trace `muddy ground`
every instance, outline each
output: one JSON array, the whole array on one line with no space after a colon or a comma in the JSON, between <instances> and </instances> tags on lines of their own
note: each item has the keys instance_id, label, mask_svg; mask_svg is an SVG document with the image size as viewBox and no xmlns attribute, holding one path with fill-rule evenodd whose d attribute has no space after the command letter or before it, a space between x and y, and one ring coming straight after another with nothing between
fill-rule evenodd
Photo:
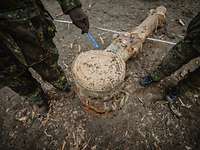
<instances>
[{"instance_id":1,"label":"muddy ground","mask_svg":"<svg viewBox=\"0 0 200 150\"><path fill-rule=\"evenodd\" d=\"M134 150L140 149L155 150L167 150L171 149L178 150L195 150L200 149L200 111L198 95L194 92L191 97L181 96L184 106L179 103L182 116L179 118L171 112L166 102L161 95L163 87L168 83L164 81L149 88L143 88L138 84L139 78L143 76L158 65L162 58L172 46L155 42L146 41L141 51L137 57L130 59L127 63L127 75L124 90L130 94L129 98L126 105L118 111L107 115L98 115L85 111L76 95L70 98L63 93L56 93L49 84L42 82L45 91L51 92L51 108L47 118L38 118L32 111L32 107L28 101L6 87L0 90L0 150L43 150L47 149L52 150L76 150L80 149L97 150L123 150L127 149ZM122 31L126 31L139 24L147 15L150 9L158 6L163 5L168 9L166 25L151 36L158 38L176 42L182 38L189 22L200 9L200 0L98 0L82 0L84 10L86 10L89 15L91 26L97 26ZM57 27L57 33L55 38L55 42L59 50L60 56L59 62L62 67L73 84L70 68L74 59L80 52L92 49L92 47L84 35L80 35L80 30L72 25L68 26L67 24L55 23ZM99 36L103 38L105 43L101 44L103 49L108 46L112 39L112 33L104 32L91 27L91 31L96 36L98 41L101 42ZM62 12L57 2L53 0L42 0L54 17ZM56 18L69 20L69 18L64 16L59 16ZM184 27L177 21L180 19L184 21L185 25ZM166 81L176 81L172 76Z\"/></svg>"}]
</instances>

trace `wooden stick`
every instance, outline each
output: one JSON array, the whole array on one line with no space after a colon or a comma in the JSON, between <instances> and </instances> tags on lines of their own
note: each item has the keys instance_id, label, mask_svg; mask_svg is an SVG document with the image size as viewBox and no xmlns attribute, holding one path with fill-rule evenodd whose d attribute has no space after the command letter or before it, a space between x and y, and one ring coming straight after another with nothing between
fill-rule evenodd
<instances>
[{"instance_id":1,"label":"wooden stick","mask_svg":"<svg viewBox=\"0 0 200 150\"><path fill-rule=\"evenodd\" d=\"M127 60L134 55L136 55L147 37L148 36L155 30L157 29L157 27L163 26L163 25L165 21L166 8L162 6L160 6L155 10L151 10L149 15L138 27L134 28L131 32L119 35L119 37L112 42L106 49L105 51L109 51L117 54L118 55L125 61Z\"/></svg>"}]
</instances>

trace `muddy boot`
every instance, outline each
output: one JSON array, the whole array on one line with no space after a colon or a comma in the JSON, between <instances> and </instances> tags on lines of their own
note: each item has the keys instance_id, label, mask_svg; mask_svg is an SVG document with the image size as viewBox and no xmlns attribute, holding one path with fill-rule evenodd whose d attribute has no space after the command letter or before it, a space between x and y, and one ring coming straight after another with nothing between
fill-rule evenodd
<instances>
[{"instance_id":1,"label":"muddy boot","mask_svg":"<svg viewBox=\"0 0 200 150\"><path fill-rule=\"evenodd\" d=\"M152 77L149 75L146 76L140 80L140 85L144 87L148 86L155 82L156 82L158 81L154 81Z\"/></svg>"},{"instance_id":2,"label":"muddy boot","mask_svg":"<svg viewBox=\"0 0 200 150\"><path fill-rule=\"evenodd\" d=\"M63 89L63 92L65 92L65 95L68 97L73 97L75 94L75 92L71 85L68 83L66 83Z\"/></svg>"},{"instance_id":3,"label":"muddy boot","mask_svg":"<svg viewBox=\"0 0 200 150\"><path fill-rule=\"evenodd\" d=\"M155 70L150 73L146 76L141 79L140 81L140 85L145 87L150 85L154 83L156 83L160 81L161 81L161 78L162 80L165 76L162 72L161 70L160 72L160 68L157 68L157 70Z\"/></svg>"},{"instance_id":4,"label":"muddy boot","mask_svg":"<svg viewBox=\"0 0 200 150\"><path fill-rule=\"evenodd\" d=\"M180 106L177 102L178 98L180 95L178 89L178 87L173 87L168 89L167 88L165 98L168 102L168 105L171 111L175 116L180 117L183 115L181 114L179 108L180 110Z\"/></svg>"},{"instance_id":5,"label":"muddy boot","mask_svg":"<svg viewBox=\"0 0 200 150\"><path fill-rule=\"evenodd\" d=\"M71 85L68 83L67 82L64 86L63 91L67 93L70 93L71 91Z\"/></svg>"},{"instance_id":6,"label":"muddy boot","mask_svg":"<svg viewBox=\"0 0 200 150\"><path fill-rule=\"evenodd\" d=\"M71 85L68 81L65 76L61 76L59 79L53 82L50 83L58 90L56 91L64 92L68 95L71 95L72 92Z\"/></svg>"},{"instance_id":7,"label":"muddy boot","mask_svg":"<svg viewBox=\"0 0 200 150\"><path fill-rule=\"evenodd\" d=\"M47 95L42 91L42 92L35 96L31 98L33 103L33 111L37 113L35 114L41 115L42 115L42 116L47 114L49 110L49 106L48 99L49 99Z\"/></svg>"},{"instance_id":8,"label":"muddy boot","mask_svg":"<svg viewBox=\"0 0 200 150\"><path fill-rule=\"evenodd\" d=\"M178 103L173 103L169 102L168 105L172 113L179 118L182 117L182 113L180 111L180 105L176 104Z\"/></svg>"},{"instance_id":9,"label":"muddy boot","mask_svg":"<svg viewBox=\"0 0 200 150\"><path fill-rule=\"evenodd\" d=\"M178 93L179 93L176 87L172 87L174 88L170 88L166 93L166 96L165 97L167 101L171 103L175 103L179 95Z\"/></svg>"},{"instance_id":10,"label":"muddy boot","mask_svg":"<svg viewBox=\"0 0 200 150\"><path fill-rule=\"evenodd\" d=\"M67 82L63 83L65 84L59 86L59 87L56 88L56 93L58 94L60 94L58 93L63 94L67 97L73 97L74 95L74 91L71 85L72 84L70 84Z\"/></svg>"},{"instance_id":11,"label":"muddy boot","mask_svg":"<svg viewBox=\"0 0 200 150\"><path fill-rule=\"evenodd\" d=\"M49 106L48 102L44 102L40 104L34 104L33 107L34 111L38 113L36 114L42 115L46 115L47 114L49 110Z\"/></svg>"}]
</instances>

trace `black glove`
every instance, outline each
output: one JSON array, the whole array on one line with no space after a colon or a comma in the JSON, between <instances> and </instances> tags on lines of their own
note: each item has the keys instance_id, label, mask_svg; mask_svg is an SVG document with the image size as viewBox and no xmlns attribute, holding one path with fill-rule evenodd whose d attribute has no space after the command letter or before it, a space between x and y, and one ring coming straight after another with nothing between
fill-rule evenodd
<instances>
[{"instance_id":1,"label":"black glove","mask_svg":"<svg viewBox=\"0 0 200 150\"><path fill-rule=\"evenodd\" d=\"M87 16L83 11L81 8L75 8L73 9L68 13L74 25L75 25L82 30L82 34L87 33L88 33L89 29L89 21Z\"/></svg>"}]
</instances>

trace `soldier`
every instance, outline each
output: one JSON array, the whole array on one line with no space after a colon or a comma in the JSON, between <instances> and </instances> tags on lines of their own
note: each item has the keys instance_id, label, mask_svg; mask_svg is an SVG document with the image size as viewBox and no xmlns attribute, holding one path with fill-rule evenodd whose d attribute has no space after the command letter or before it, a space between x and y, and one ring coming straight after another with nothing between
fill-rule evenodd
<instances>
[{"instance_id":1,"label":"soldier","mask_svg":"<svg viewBox=\"0 0 200 150\"><path fill-rule=\"evenodd\" d=\"M56 88L63 91L70 92L70 86L67 80L63 71L57 62L58 58L58 51L53 41L53 37L55 36L56 29L53 23L53 19L46 9L44 7L40 0L1 0L0 3L0 88L7 86L13 90L21 95L29 98L37 107L39 111L43 112L43 111L47 112L48 108L48 99L45 94L40 85L32 76L28 69L31 67L38 73L40 74L43 80L49 82ZM69 15L75 25L82 30L82 33L87 33L89 29L89 23L88 18L81 8L81 4L79 0L58 0L59 3L62 9L65 14Z\"/></svg>"},{"instance_id":2,"label":"soldier","mask_svg":"<svg viewBox=\"0 0 200 150\"><path fill-rule=\"evenodd\" d=\"M142 86L147 86L155 82L159 81L165 77L170 75L194 58L200 56L200 12L190 23L187 30L186 34L183 40L176 44L168 53L164 58L159 66L147 76L143 78L140 82ZM181 81L177 85L166 90L166 98L168 101L174 103L177 98L180 94L183 94L189 90L191 90L197 94L198 96L200 93L200 68L199 68L193 72L189 73L187 77Z\"/></svg>"}]
</instances>

